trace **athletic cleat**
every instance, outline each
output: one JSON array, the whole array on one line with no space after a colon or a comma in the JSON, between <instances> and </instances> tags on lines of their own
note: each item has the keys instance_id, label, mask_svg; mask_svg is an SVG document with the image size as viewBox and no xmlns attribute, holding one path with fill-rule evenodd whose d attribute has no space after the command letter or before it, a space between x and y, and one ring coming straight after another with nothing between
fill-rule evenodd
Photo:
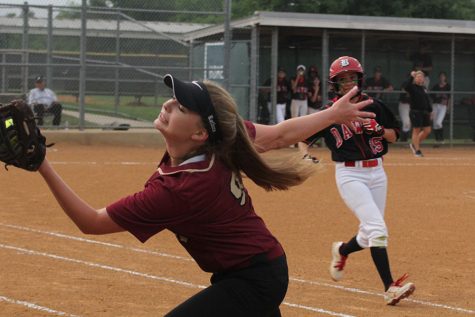
<instances>
[{"instance_id":1,"label":"athletic cleat","mask_svg":"<svg viewBox=\"0 0 475 317\"><path fill-rule=\"evenodd\" d=\"M417 152L413 144L411 143L410 142L409 146L413 154L416 155L416 151Z\"/></svg>"},{"instance_id":2,"label":"athletic cleat","mask_svg":"<svg viewBox=\"0 0 475 317\"><path fill-rule=\"evenodd\" d=\"M422 154L421 150L417 150L414 155L417 157L424 157L423 152Z\"/></svg>"},{"instance_id":3,"label":"athletic cleat","mask_svg":"<svg viewBox=\"0 0 475 317\"><path fill-rule=\"evenodd\" d=\"M340 254L339 249L343 242L334 242L332 245L332 259L330 267L330 273L331 277L334 281L338 281L342 279L343 275L343 272L347 258L347 256L344 256Z\"/></svg>"},{"instance_id":4,"label":"athletic cleat","mask_svg":"<svg viewBox=\"0 0 475 317\"><path fill-rule=\"evenodd\" d=\"M310 155L311 154L305 154L303 157L304 160L312 161L311 162L316 164L319 163L319 159Z\"/></svg>"},{"instance_id":5,"label":"athletic cleat","mask_svg":"<svg viewBox=\"0 0 475 317\"><path fill-rule=\"evenodd\" d=\"M384 298L387 305L395 305L401 300L410 296L415 290L415 285L412 283L408 283L401 285L403 281L407 279L408 275L409 274L405 274L396 281L392 283L388 290L384 293Z\"/></svg>"}]
</instances>

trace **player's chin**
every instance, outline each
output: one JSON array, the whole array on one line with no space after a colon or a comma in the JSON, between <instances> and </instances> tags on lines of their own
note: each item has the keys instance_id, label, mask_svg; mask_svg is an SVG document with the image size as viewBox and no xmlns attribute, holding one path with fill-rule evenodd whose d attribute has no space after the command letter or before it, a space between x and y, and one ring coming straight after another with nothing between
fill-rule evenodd
<instances>
[{"instance_id":1,"label":"player's chin","mask_svg":"<svg viewBox=\"0 0 475 317\"><path fill-rule=\"evenodd\" d=\"M159 118L156 118L153 123L154 126L157 130L162 131L164 129L164 125Z\"/></svg>"}]
</instances>

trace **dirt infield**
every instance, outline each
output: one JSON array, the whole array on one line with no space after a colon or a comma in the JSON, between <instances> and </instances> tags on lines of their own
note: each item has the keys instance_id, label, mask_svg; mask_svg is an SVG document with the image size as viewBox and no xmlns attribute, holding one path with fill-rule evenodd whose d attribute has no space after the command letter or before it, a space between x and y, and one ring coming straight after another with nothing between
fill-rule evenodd
<instances>
[{"instance_id":1,"label":"dirt infield","mask_svg":"<svg viewBox=\"0 0 475 317\"><path fill-rule=\"evenodd\" d=\"M384 163L390 180L386 217L390 233L389 251L392 269L395 279L407 271L417 288L414 296L394 307L385 306L382 297L382 286L367 250L349 257L345 279L338 283L332 282L328 273L331 242L339 240L348 240L357 230L357 220L341 201L335 185L333 165L326 149L319 149L314 152L323 162L314 176L304 184L287 192L266 193L251 182L246 181L256 209L286 249L291 277L289 290L281 309L284 316L462 316L475 314L475 254L473 244L475 233L475 148L426 148L426 158L414 158L408 149L395 148L386 158ZM160 316L208 284L209 274L202 273L168 231L159 234L143 245L127 233L98 236L87 236L81 233L63 213L38 174L25 172L11 167L9 172L1 171L2 205L0 209L0 316ZM60 142L48 152L49 159L71 187L93 206L100 208L124 195L140 190L161 157L164 148L85 145ZM269 154L289 153L297 150L286 149Z\"/></svg>"}]
</instances>

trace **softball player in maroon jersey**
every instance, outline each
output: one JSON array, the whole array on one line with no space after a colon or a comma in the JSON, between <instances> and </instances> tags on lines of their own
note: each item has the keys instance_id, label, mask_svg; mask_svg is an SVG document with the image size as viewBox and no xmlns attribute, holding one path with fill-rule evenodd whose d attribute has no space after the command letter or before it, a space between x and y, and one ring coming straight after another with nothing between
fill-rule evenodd
<instances>
[{"instance_id":1,"label":"softball player in maroon jersey","mask_svg":"<svg viewBox=\"0 0 475 317\"><path fill-rule=\"evenodd\" d=\"M353 212L360 222L358 233L347 242L335 242L332 246L332 259L330 267L330 273L333 280L337 281L341 279L348 255L366 248L370 248L371 256L384 285L385 291L385 300L388 305L395 305L402 299L412 294L415 289L414 283L401 284L407 278L406 274L395 282L391 274L387 252L388 232L384 218L387 190L387 179L383 166L383 156L388 152L388 143L396 142L399 131L399 125L391 111L378 98L362 110L375 113L375 119L367 119L363 123L355 122L351 126L344 124L332 125L319 132L307 141L311 141L323 136L326 144L332 153L332 159L336 164L336 181L339 192L345 203ZM361 89L364 74L362 66L356 58L344 56L337 59L331 64L329 74L330 83L338 94L334 101L338 100L339 96L344 96L356 86ZM360 93L351 99L356 102L370 99L366 94ZM331 103L324 108L331 108Z\"/></svg>"},{"instance_id":2,"label":"softball player in maroon jersey","mask_svg":"<svg viewBox=\"0 0 475 317\"><path fill-rule=\"evenodd\" d=\"M249 194L242 182L242 173L266 190L282 190L301 183L311 174L307 165L298 160L294 163L280 164L278 168L265 162L257 152L292 144L333 123L358 119L369 116L367 112L358 111L369 103L364 101L355 105L349 103L349 97L338 102L331 109L316 114L285 121L275 126L255 125L240 118L234 101L226 91L213 82L182 82L167 74L163 80L173 91L174 97L163 104L162 109L154 124L164 137L166 144L166 151L157 169L147 181L141 191L123 198L101 209L95 210L69 188L45 159L39 170L64 211L85 234L101 234L128 231L142 242L166 229L175 233L178 241L190 254L203 271L212 273L210 286L190 298L170 312L165 316L280 316L279 306L285 296L288 284L288 272L285 254L281 244L270 232L263 221L255 212Z\"/></svg>"}]
</instances>

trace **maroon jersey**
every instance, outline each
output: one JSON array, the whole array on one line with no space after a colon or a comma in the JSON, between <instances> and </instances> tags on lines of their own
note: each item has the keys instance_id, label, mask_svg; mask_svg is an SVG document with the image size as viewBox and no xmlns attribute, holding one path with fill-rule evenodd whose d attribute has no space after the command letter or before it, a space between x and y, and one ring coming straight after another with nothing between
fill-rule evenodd
<instances>
[{"instance_id":1,"label":"maroon jersey","mask_svg":"<svg viewBox=\"0 0 475 317\"><path fill-rule=\"evenodd\" d=\"M345 124L334 124L317 133L306 140L307 143L311 143L321 137L325 138L325 143L332 153L332 160L338 162L364 160L372 159L381 157L387 153L388 149L388 142L381 136L375 136L367 134L363 131L361 123L357 122L353 122L353 129ZM365 111L372 112L376 114L375 120L381 125L386 128L390 128L395 130L397 135L399 135L399 124L390 109L383 104L379 99L373 99L374 102L362 109ZM366 94L361 94L359 101L365 100L369 98ZM321 108L324 109L330 107L333 102Z\"/></svg>"},{"instance_id":2,"label":"maroon jersey","mask_svg":"<svg viewBox=\"0 0 475 317\"><path fill-rule=\"evenodd\" d=\"M142 191L123 198L107 207L107 212L116 223L143 242L162 230L167 229L175 233L178 240L205 272L219 272L235 268L249 261L254 255L268 251L278 246L279 242L269 231L263 221L255 212L247 191L237 177L221 162L213 156L197 162L186 163L176 167L170 166L170 157L165 154L157 170L146 183ZM246 127L255 133L253 124L246 121Z\"/></svg>"}]
</instances>

